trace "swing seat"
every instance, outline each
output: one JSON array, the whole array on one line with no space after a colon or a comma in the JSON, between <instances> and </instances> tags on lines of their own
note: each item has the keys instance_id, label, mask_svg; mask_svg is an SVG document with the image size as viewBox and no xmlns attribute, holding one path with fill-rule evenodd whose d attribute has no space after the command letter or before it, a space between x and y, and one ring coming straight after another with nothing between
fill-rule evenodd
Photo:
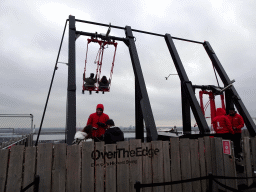
<instances>
[{"instance_id":1,"label":"swing seat","mask_svg":"<svg viewBox=\"0 0 256 192\"><path fill-rule=\"evenodd\" d=\"M95 91L96 90L96 86L94 85L95 86L89 85L84 85L83 88L83 90L91 91Z\"/></svg>"}]
</instances>

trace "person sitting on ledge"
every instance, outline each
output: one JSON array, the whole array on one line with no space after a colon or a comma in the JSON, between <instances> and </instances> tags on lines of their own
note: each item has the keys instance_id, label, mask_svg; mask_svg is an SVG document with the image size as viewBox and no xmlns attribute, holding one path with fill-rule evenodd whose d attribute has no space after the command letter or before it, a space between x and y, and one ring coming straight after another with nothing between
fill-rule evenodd
<instances>
[{"instance_id":1,"label":"person sitting on ledge","mask_svg":"<svg viewBox=\"0 0 256 192\"><path fill-rule=\"evenodd\" d=\"M77 131L74 137L74 140L72 144L77 144L78 146L81 142L88 141L92 141L92 130L95 129L97 129L91 126L92 125L87 125L87 127L86 125L82 131Z\"/></svg>"}]
</instances>

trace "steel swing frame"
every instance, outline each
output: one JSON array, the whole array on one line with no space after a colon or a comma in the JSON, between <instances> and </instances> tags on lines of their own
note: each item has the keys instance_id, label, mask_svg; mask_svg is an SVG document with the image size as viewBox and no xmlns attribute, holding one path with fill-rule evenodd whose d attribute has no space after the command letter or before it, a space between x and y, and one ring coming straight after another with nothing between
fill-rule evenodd
<instances>
[{"instance_id":1,"label":"steel swing frame","mask_svg":"<svg viewBox=\"0 0 256 192\"><path fill-rule=\"evenodd\" d=\"M223 67L218 59L209 42L200 42L181 38L173 37L168 33L164 35L133 29L129 26L123 27L113 26L110 27L124 30L126 35L125 38L110 36L106 37L105 35L98 35L99 38L107 40L108 39L124 42L128 47L135 77L135 128L136 138L139 139L144 140L144 121L147 133L147 141L153 141L159 139L149 99L139 59L134 39L133 32L136 32L163 37L165 40L173 61L179 76L181 83L182 110L183 132L185 134L191 134L191 124L190 109L192 110L200 131L200 134L209 134L210 131L198 101L195 95L195 91L192 84L187 75L176 48L173 40L180 40L203 45L207 53L211 60L214 67L218 73L225 87L232 83L231 82ZM75 71L76 67L75 47L76 37L79 35L94 37L96 33L90 33L76 30L75 22L78 22L108 27L110 25L76 19L71 14L68 19L69 23L69 36L68 59L68 80L67 103L66 125L67 135L67 143L71 146L76 130L76 75ZM225 92L226 108L227 112L234 104L244 119L247 128L252 137L256 135L256 127L251 117L233 85L227 90Z\"/></svg>"}]
</instances>

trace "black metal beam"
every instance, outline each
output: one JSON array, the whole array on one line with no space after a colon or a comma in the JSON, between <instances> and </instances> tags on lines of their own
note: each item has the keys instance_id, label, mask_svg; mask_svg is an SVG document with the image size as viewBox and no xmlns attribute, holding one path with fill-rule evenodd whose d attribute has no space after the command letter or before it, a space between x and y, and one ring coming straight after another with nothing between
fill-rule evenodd
<instances>
[{"instance_id":1,"label":"black metal beam","mask_svg":"<svg viewBox=\"0 0 256 192\"><path fill-rule=\"evenodd\" d=\"M76 58L75 44L76 36L75 17L70 15L69 18L69 35L68 56L68 77L67 98L67 109L66 113L67 113L66 117L67 143L69 145L71 145L74 139L74 136L76 132Z\"/></svg>"},{"instance_id":2,"label":"black metal beam","mask_svg":"<svg viewBox=\"0 0 256 192\"><path fill-rule=\"evenodd\" d=\"M146 128L147 132L147 140L149 141L153 141L158 139L158 135L151 107L144 79L137 51L135 43L133 33L132 35L132 30L130 26L126 26L125 29L127 39L128 37L127 43L129 50L130 54L135 77L138 81L138 85L141 93L142 99L140 100L135 103L140 102L140 105L145 123ZM136 117L136 119L138 118L140 117Z\"/></svg>"},{"instance_id":3,"label":"black metal beam","mask_svg":"<svg viewBox=\"0 0 256 192\"><path fill-rule=\"evenodd\" d=\"M80 31L76 31L76 34L87 36L93 37L97 38L97 37L102 39L105 40L109 40L107 39L122 41L126 41L126 38L117 37L113 36L110 36L106 37L105 35L93 33L86 32Z\"/></svg>"},{"instance_id":4,"label":"black metal beam","mask_svg":"<svg viewBox=\"0 0 256 192\"><path fill-rule=\"evenodd\" d=\"M250 133L251 136L255 136L256 134L256 128L255 124L252 119L244 104L241 99L234 86L231 86L230 90L231 96L232 94L232 99L238 111L243 118L247 128ZM223 67L220 62L212 48L209 42L205 41L203 46L204 46L205 49L212 62L218 73L221 79L224 84L224 87L231 83L231 82Z\"/></svg>"},{"instance_id":5,"label":"black metal beam","mask_svg":"<svg viewBox=\"0 0 256 192\"><path fill-rule=\"evenodd\" d=\"M190 108L190 104L185 91L184 86L181 86L181 90L182 104L182 113L183 129L183 133L186 134L191 134L191 121Z\"/></svg>"},{"instance_id":6,"label":"black metal beam","mask_svg":"<svg viewBox=\"0 0 256 192\"><path fill-rule=\"evenodd\" d=\"M75 21L85 23L96 25L108 27L110 26L109 24L106 24L94 22L83 20L76 19ZM132 31L136 32L141 33L157 36L163 37L166 35L160 34L159 34L151 32L144 31L142 30L132 29ZM192 43L203 44L203 42L202 42L186 39L175 37L171 37L174 39L184 41L190 42ZM124 29L126 28L118 26L112 25L111 25L111 28Z\"/></svg>"},{"instance_id":7,"label":"black metal beam","mask_svg":"<svg viewBox=\"0 0 256 192\"><path fill-rule=\"evenodd\" d=\"M193 113L199 128L199 129L202 135L204 133L209 133L210 131L205 118L199 104L197 99L195 96L192 84L189 80L183 65L181 61L176 48L173 42L172 38L170 34L166 34L165 37L166 42L171 55L175 66L178 73L179 77L181 81L181 86L184 88L185 92L186 95L188 99Z\"/></svg>"},{"instance_id":8,"label":"black metal beam","mask_svg":"<svg viewBox=\"0 0 256 192\"><path fill-rule=\"evenodd\" d=\"M144 142L144 130L143 115L140 102L141 102L142 98L141 91L139 85L138 80L139 79L135 78L135 138L137 139L141 139L142 142Z\"/></svg>"}]
</instances>

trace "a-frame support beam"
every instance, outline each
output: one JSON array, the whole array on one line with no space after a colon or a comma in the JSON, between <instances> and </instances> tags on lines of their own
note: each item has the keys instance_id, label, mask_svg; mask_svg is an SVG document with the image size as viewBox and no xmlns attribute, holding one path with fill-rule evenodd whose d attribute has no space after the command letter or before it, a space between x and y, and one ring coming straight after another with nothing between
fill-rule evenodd
<instances>
[{"instance_id":1,"label":"a-frame support beam","mask_svg":"<svg viewBox=\"0 0 256 192\"><path fill-rule=\"evenodd\" d=\"M208 126L205 118L199 104L194 92L192 85L192 84L189 80L183 65L179 56L176 48L170 34L166 34L165 37L166 42L171 55L175 66L178 73L179 77L181 81L181 88L182 86L184 91L183 91L186 95L187 99L189 100L190 106L191 108L197 123L201 134L210 133L209 126ZM185 125L186 127L189 125Z\"/></svg>"},{"instance_id":2,"label":"a-frame support beam","mask_svg":"<svg viewBox=\"0 0 256 192\"><path fill-rule=\"evenodd\" d=\"M68 77L67 98L67 104L66 117L67 145L71 145L74 139L74 136L76 132L76 55L75 48L76 32L75 21L75 17L70 15L69 18L69 34L68 55Z\"/></svg>"},{"instance_id":3,"label":"a-frame support beam","mask_svg":"<svg viewBox=\"0 0 256 192\"><path fill-rule=\"evenodd\" d=\"M250 133L251 136L255 136L256 134L256 128L255 124L252 119L245 106L236 90L234 86L231 86L229 93L229 98L231 93L231 97L238 111L243 118L247 128ZM225 86L229 85L231 82L228 76L225 71L216 55L211 46L209 42L205 41L204 44L203 44L206 51L218 73L221 79ZM233 102L228 102L231 103Z\"/></svg>"},{"instance_id":4,"label":"a-frame support beam","mask_svg":"<svg viewBox=\"0 0 256 192\"><path fill-rule=\"evenodd\" d=\"M135 77L136 95L138 95L134 98L138 101L134 102L136 103L136 120L140 118L140 122L136 122L136 126L141 126L141 118L143 117L145 124L147 132L147 140L149 141L153 141L158 139L158 135L150 103L142 71L137 51L135 43L133 34L130 26L126 26L125 29L127 40L126 44L129 48L131 59ZM143 127L139 127L140 130L140 134L143 129ZM141 108L142 115L140 114L140 110ZM137 132L138 130L136 130L136 134ZM138 129L138 127L135 128ZM138 138L137 135L136 138Z\"/></svg>"}]
</instances>

